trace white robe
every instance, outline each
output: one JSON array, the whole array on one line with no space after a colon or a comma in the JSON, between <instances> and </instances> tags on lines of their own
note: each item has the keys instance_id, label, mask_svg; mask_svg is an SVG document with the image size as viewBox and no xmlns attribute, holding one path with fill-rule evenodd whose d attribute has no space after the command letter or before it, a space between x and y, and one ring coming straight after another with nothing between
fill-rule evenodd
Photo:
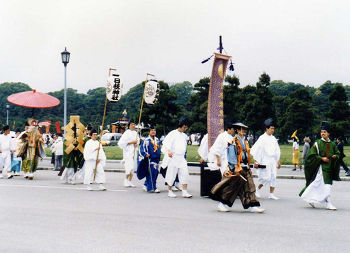
<instances>
[{"instance_id":1,"label":"white robe","mask_svg":"<svg viewBox=\"0 0 350 253\"><path fill-rule=\"evenodd\" d=\"M137 167L137 152L136 154L137 149L136 149L134 144L127 144L133 141L137 140L137 132L132 130L128 129L123 134L118 143L118 146L123 149L123 160L126 174L131 174Z\"/></svg>"},{"instance_id":2,"label":"white robe","mask_svg":"<svg viewBox=\"0 0 350 253\"><path fill-rule=\"evenodd\" d=\"M198 153L203 160L206 161L208 158L208 152L209 154L208 145L208 134L206 134L202 139L200 145L198 149Z\"/></svg>"},{"instance_id":3,"label":"white robe","mask_svg":"<svg viewBox=\"0 0 350 253\"><path fill-rule=\"evenodd\" d=\"M164 153L164 158L162 163L162 167L168 167L165 179L168 185L173 185L177 174L178 175L180 184L188 184L189 180L189 175L186 158L185 159L187 148L187 135L181 132L176 129L172 131L165 137L161 151ZM172 158L168 156L168 151L172 152L173 156Z\"/></svg>"},{"instance_id":4,"label":"white robe","mask_svg":"<svg viewBox=\"0 0 350 253\"><path fill-rule=\"evenodd\" d=\"M94 175L94 171L96 164L97 153L97 149L99 146L99 141L90 139L90 140L86 142L84 149L84 157L85 161L84 166L85 167L84 184L89 184L93 183ZM103 167L104 166L105 166L106 161L106 157L101 143L99 154L99 157L100 161L97 165L96 176L95 182L99 184L105 183L106 179L105 178L105 173Z\"/></svg>"},{"instance_id":5,"label":"white robe","mask_svg":"<svg viewBox=\"0 0 350 253\"><path fill-rule=\"evenodd\" d=\"M10 134L4 135L4 134L0 136L0 146L1 152L2 150L1 157L2 163L0 165L4 167L2 168L1 166L0 170L2 170L2 175L5 176L7 175L8 171L12 170L11 169L11 151L13 151L16 149L14 143Z\"/></svg>"},{"instance_id":6,"label":"white robe","mask_svg":"<svg viewBox=\"0 0 350 253\"><path fill-rule=\"evenodd\" d=\"M210 170L219 170L219 168L222 174L223 174L226 169L228 165L227 154L227 148L229 143L232 143L233 139L233 136L226 131L224 132L219 134L214 143L211 147L209 151L208 158L208 166ZM217 159L216 155L220 156L221 166L217 166Z\"/></svg>"},{"instance_id":7,"label":"white robe","mask_svg":"<svg viewBox=\"0 0 350 253\"><path fill-rule=\"evenodd\" d=\"M330 200L331 186L330 184L325 184L324 181L322 173L322 166L320 166L316 177L314 181L306 188L301 197L306 202L315 204L318 203L322 205L326 205Z\"/></svg>"},{"instance_id":8,"label":"white robe","mask_svg":"<svg viewBox=\"0 0 350 253\"><path fill-rule=\"evenodd\" d=\"M278 163L280 159L280 150L277 139L273 135L269 135L265 133L261 135L251 149L250 153L252 154L256 162L261 165L266 165L266 168L261 168L257 169L258 175L258 183L264 185L269 184L271 188L276 186L277 169Z\"/></svg>"}]
</instances>

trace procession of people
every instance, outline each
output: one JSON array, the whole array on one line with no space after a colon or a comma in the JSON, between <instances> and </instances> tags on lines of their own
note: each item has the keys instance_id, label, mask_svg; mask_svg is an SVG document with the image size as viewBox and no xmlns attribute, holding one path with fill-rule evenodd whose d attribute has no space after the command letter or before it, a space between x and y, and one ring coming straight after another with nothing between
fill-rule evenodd
<instances>
[{"instance_id":1,"label":"procession of people","mask_svg":"<svg viewBox=\"0 0 350 253\"><path fill-rule=\"evenodd\" d=\"M265 212L259 200L265 195L262 191L264 185L269 187L268 198L274 200L280 199L274 194L277 186L277 171L281 166L280 159L281 153L277 139L273 136L276 125L270 117L263 122L265 133L261 135L251 148L246 138L249 127L240 122L225 122L225 131L219 134L212 146L208 148L208 135L204 136L199 147L200 163L206 163L210 171L217 171L220 176L211 181L209 197L218 202L217 211L222 212L229 212L236 199L240 199L243 208L255 213L261 213ZM162 169L168 191L168 197L173 198L179 197L173 191L177 188L182 191L182 197L187 198L193 197L188 191L190 180L187 162L187 138L186 131L189 126L189 122L182 119L175 130L168 133L161 146L155 125L149 125L149 135L143 139L135 129L137 125L131 120L128 124L128 128L121 137L118 144L123 151L123 164L125 171L124 187L136 187L132 182L134 172L139 180L145 179L142 189L149 193L160 193L157 183L158 175ZM51 149L55 156L54 170L60 170L61 179L66 183L72 184L83 183L88 191L97 190L105 191L106 176L104 170L107 159L96 129L82 127L76 128L80 116L72 116L73 137L63 141L62 134L57 134L54 141L51 145ZM305 173L306 185L298 195L313 208L319 206L329 210L337 210L331 201L331 188L333 180L339 180L339 169L341 165L348 171L343 159L345 155L341 141L337 139L337 145L330 140L329 123L322 122L320 134L322 139L316 141L310 149L308 137L303 140L308 146L303 148L303 161ZM3 126L3 133L0 137L0 151L1 155L0 164L2 172L0 178L12 179L20 170L26 179L33 180L40 159L45 158L44 144L45 140L39 131L35 120L29 119L23 132L16 130L16 137L11 138L9 126ZM257 174L257 185L253 179L253 169ZM293 144L293 150L300 149ZM160 159L163 152L164 158ZM12 166L17 169L12 170Z\"/></svg>"}]
</instances>

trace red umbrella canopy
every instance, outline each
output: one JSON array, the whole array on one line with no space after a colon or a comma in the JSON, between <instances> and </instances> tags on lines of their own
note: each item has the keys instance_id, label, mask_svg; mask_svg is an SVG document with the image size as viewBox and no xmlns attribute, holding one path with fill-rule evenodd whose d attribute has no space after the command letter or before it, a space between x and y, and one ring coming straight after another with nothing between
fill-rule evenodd
<instances>
[{"instance_id":1,"label":"red umbrella canopy","mask_svg":"<svg viewBox=\"0 0 350 253\"><path fill-rule=\"evenodd\" d=\"M40 127L45 126L49 126L52 124L50 122L44 121L42 122L41 122L38 124Z\"/></svg>"},{"instance_id":2,"label":"red umbrella canopy","mask_svg":"<svg viewBox=\"0 0 350 253\"><path fill-rule=\"evenodd\" d=\"M20 106L24 107L33 108L49 108L57 106L60 104L60 101L56 98L47 94L39 92L35 90L31 91L22 92L10 95L7 99L10 103Z\"/></svg>"}]
</instances>

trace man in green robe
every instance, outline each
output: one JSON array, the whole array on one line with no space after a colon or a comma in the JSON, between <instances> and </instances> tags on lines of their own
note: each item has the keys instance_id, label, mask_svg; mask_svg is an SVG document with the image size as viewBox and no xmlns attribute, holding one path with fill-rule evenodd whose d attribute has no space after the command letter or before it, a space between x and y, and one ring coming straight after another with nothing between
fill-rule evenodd
<instances>
[{"instance_id":1,"label":"man in green robe","mask_svg":"<svg viewBox=\"0 0 350 253\"><path fill-rule=\"evenodd\" d=\"M83 153L84 149L84 133L85 129L84 125L80 121L80 116L70 116L70 121L64 128L66 132L64 136L65 137L63 149L64 149L63 160L64 170L62 174L61 179L66 183L75 184L75 180L74 177L77 170L82 168L84 163Z\"/></svg>"},{"instance_id":2,"label":"man in green robe","mask_svg":"<svg viewBox=\"0 0 350 253\"><path fill-rule=\"evenodd\" d=\"M328 210L336 210L336 207L331 203L330 198L331 187L333 180L340 181L339 174L340 167L339 162L340 153L335 143L329 139L329 126L327 122L322 122L321 129L321 139L317 140L310 150L306 158L305 165L305 173L306 185L298 195L304 200L309 203L309 205L315 208L315 204L320 204Z\"/></svg>"}]
</instances>

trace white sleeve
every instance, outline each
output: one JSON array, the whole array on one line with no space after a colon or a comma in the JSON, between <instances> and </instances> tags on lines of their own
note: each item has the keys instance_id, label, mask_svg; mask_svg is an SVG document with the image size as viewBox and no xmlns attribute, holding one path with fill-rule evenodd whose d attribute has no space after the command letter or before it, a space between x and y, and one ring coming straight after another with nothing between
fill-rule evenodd
<instances>
[{"instance_id":1,"label":"white sleeve","mask_svg":"<svg viewBox=\"0 0 350 253\"><path fill-rule=\"evenodd\" d=\"M171 132L164 138L162 147L161 149L162 153L167 154L168 150L171 150L171 148L173 140L173 132Z\"/></svg>"},{"instance_id":2,"label":"white sleeve","mask_svg":"<svg viewBox=\"0 0 350 253\"><path fill-rule=\"evenodd\" d=\"M203 160L207 160L208 158L208 134L206 134L201 141L200 145L198 149L198 153Z\"/></svg>"},{"instance_id":3,"label":"white sleeve","mask_svg":"<svg viewBox=\"0 0 350 253\"><path fill-rule=\"evenodd\" d=\"M96 155L94 158L93 155L94 151L94 147L93 143L90 142L90 139L86 144L84 148L84 159L87 160L96 160Z\"/></svg>"},{"instance_id":4,"label":"white sleeve","mask_svg":"<svg viewBox=\"0 0 350 253\"><path fill-rule=\"evenodd\" d=\"M281 152L280 149L277 139L276 140L276 158L278 162L280 159Z\"/></svg>"},{"instance_id":5,"label":"white sleeve","mask_svg":"<svg viewBox=\"0 0 350 253\"><path fill-rule=\"evenodd\" d=\"M127 130L128 131L124 132L120 139L118 143L118 146L123 149L126 149L129 142L130 142L129 139L129 131Z\"/></svg>"},{"instance_id":6,"label":"white sleeve","mask_svg":"<svg viewBox=\"0 0 350 253\"><path fill-rule=\"evenodd\" d=\"M250 152L253 156L255 161L260 164L262 162L263 154L263 150L264 150L261 144L262 144L263 141L262 140L261 135L252 147Z\"/></svg>"}]
</instances>

